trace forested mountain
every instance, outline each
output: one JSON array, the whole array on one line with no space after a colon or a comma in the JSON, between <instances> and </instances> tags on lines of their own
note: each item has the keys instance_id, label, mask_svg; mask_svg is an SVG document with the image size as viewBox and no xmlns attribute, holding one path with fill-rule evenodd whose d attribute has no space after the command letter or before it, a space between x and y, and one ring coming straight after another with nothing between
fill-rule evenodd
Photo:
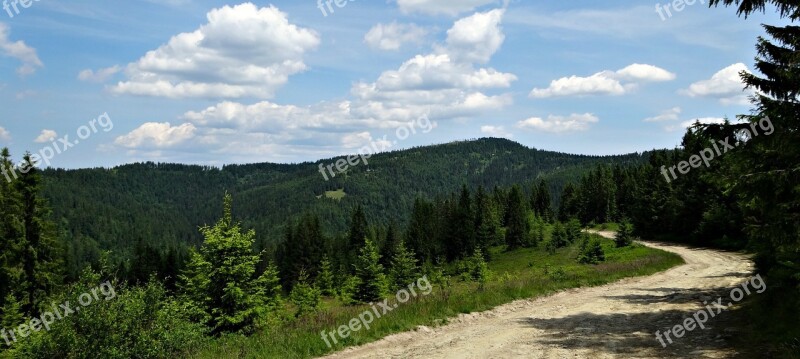
<instances>
[{"instance_id":1,"label":"forested mountain","mask_svg":"<svg viewBox=\"0 0 800 359\"><path fill-rule=\"evenodd\" d=\"M378 154L368 159L366 165L351 166L348 171L326 181L319 169L319 163L328 166L340 158L325 159L316 163L231 165L221 168L168 164L145 163L126 165L109 169L44 170L44 194L53 209L53 217L69 244L70 272L74 273L85 263L94 263L104 249L123 257L133 256L134 252L160 251L164 257L183 255L187 245L198 245L202 239L197 227L215 221L222 209L219 199L227 192L233 196L235 217L242 219L243 227L257 230L257 244L263 248L277 243L282 237L287 224L304 213L319 217L323 231L328 234L345 232L351 211L357 205L362 205L372 224L385 226L392 222L403 226L416 198L440 198L459 190L463 184L472 189L482 186L490 190L496 186L507 187L546 178L556 205L564 183L577 180L597 164L640 164L647 161L649 154L633 154L618 156L592 156L572 155L529 148L509 140L488 138ZM526 185L524 189L528 193L532 186ZM142 261L152 256L143 255Z\"/></svg>"}]
</instances>

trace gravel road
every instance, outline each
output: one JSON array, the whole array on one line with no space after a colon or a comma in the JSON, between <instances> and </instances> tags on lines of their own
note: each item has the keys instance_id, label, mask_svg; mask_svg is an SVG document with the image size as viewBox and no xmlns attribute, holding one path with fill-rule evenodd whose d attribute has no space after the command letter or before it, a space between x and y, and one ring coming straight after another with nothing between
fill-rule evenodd
<instances>
[{"instance_id":1,"label":"gravel road","mask_svg":"<svg viewBox=\"0 0 800 359\"><path fill-rule=\"evenodd\" d=\"M687 264L651 276L626 279L603 286L568 290L545 297L516 301L485 312L462 315L439 328L418 327L416 331L397 334L363 346L346 349L327 358L593 358L663 358L667 357L726 358L737 355L726 343L726 339L736 335L736 329L728 327L725 310L708 320L705 331L697 328L663 348L653 333L671 328L704 307L703 302L713 303L720 297L728 304L730 290L749 279L753 269L751 261L744 255L716 250L691 248L674 244L642 242L648 246L676 253L683 257ZM606 237L614 234L609 232L600 232Z\"/></svg>"}]
</instances>

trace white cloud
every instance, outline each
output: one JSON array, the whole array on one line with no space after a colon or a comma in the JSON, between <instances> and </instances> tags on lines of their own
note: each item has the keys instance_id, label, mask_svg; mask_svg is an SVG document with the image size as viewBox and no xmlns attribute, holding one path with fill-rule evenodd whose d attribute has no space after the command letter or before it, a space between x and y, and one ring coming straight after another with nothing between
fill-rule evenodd
<instances>
[{"instance_id":1,"label":"white cloud","mask_svg":"<svg viewBox=\"0 0 800 359\"><path fill-rule=\"evenodd\" d=\"M725 105L737 104L738 105L747 105L749 102L748 97L754 93L750 90L744 91L745 86L741 79L740 74L742 72L751 73L746 65L742 63L738 63L729 66L717 72L709 79L696 82L690 85L688 89L680 91L680 93L693 97L715 98Z\"/></svg>"},{"instance_id":2,"label":"white cloud","mask_svg":"<svg viewBox=\"0 0 800 359\"><path fill-rule=\"evenodd\" d=\"M589 113L583 114L572 114L568 116L558 116L550 115L546 120L538 117L534 117L518 122L517 127L524 129L533 129L553 133L560 133L584 131L588 130L591 124L599 122L599 118L594 115Z\"/></svg>"},{"instance_id":3,"label":"white cloud","mask_svg":"<svg viewBox=\"0 0 800 359\"><path fill-rule=\"evenodd\" d=\"M182 33L171 38L169 42L155 50L150 51L136 62L128 65L125 71L128 81L120 82L111 89L114 93L176 98L195 97L212 97L235 98L248 97L271 98L277 89L288 81L289 76L307 70L303 58L306 52L316 48L320 42L318 34L312 30L301 28L289 22L287 15L273 6L260 8L249 2L232 7L228 6L211 10L207 15L208 23L191 33Z\"/></svg>"},{"instance_id":4,"label":"white cloud","mask_svg":"<svg viewBox=\"0 0 800 359\"><path fill-rule=\"evenodd\" d=\"M98 83L105 82L107 79L116 74L121 70L120 66L116 65L114 66L97 70L96 72L90 69L86 69L81 71L78 75L78 79L82 81L96 82Z\"/></svg>"},{"instance_id":5,"label":"white cloud","mask_svg":"<svg viewBox=\"0 0 800 359\"><path fill-rule=\"evenodd\" d=\"M446 15L455 16L461 13L474 10L478 7L499 2L496 0L397 0L398 5L402 12L407 13L420 13L432 15Z\"/></svg>"},{"instance_id":6,"label":"white cloud","mask_svg":"<svg viewBox=\"0 0 800 359\"><path fill-rule=\"evenodd\" d=\"M34 142L39 143L46 143L54 141L58 136L56 131L47 129L43 129L40 134L34 141Z\"/></svg>"},{"instance_id":7,"label":"white cloud","mask_svg":"<svg viewBox=\"0 0 800 359\"><path fill-rule=\"evenodd\" d=\"M485 126L481 126L481 133L485 134L492 137L503 138L513 138L513 134L509 131L505 130L503 126L483 125Z\"/></svg>"},{"instance_id":8,"label":"white cloud","mask_svg":"<svg viewBox=\"0 0 800 359\"><path fill-rule=\"evenodd\" d=\"M489 61L494 54L503 44L505 37L500 27L506 9L496 9L483 13L477 13L471 16L456 21L453 27L447 31L446 47L446 51L454 60L459 61L479 63L485 63Z\"/></svg>"},{"instance_id":9,"label":"white cloud","mask_svg":"<svg viewBox=\"0 0 800 359\"><path fill-rule=\"evenodd\" d=\"M448 32L448 37L445 45L436 47L434 53L416 56L403 63L398 69L383 72L374 83L357 83L351 90L356 99L353 104L353 112L362 117L396 121L408 121L424 114L440 119L471 116L489 110L499 109L513 102L511 94L491 95L483 92L490 89L507 88L518 78L513 74L500 72L492 68L476 68L475 64L487 62L502 44L504 37L500 28L504 10L498 9L472 15L458 20Z\"/></svg>"},{"instance_id":10,"label":"white cloud","mask_svg":"<svg viewBox=\"0 0 800 359\"><path fill-rule=\"evenodd\" d=\"M119 146L131 149L155 149L170 148L183 143L191 139L195 136L196 129L194 125L188 123L177 126L171 126L170 123L162 123L148 122L126 135L122 136L116 138L114 143Z\"/></svg>"},{"instance_id":11,"label":"white cloud","mask_svg":"<svg viewBox=\"0 0 800 359\"><path fill-rule=\"evenodd\" d=\"M624 68L616 72L617 77L621 80L634 81L657 82L671 81L675 79L676 75L668 71L652 65L635 63Z\"/></svg>"},{"instance_id":12,"label":"white cloud","mask_svg":"<svg viewBox=\"0 0 800 359\"><path fill-rule=\"evenodd\" d=\"M553 80L547 89L534 88L529 96L533 98L543 98L573 96L604 95L623 95L637 88L643 82L661 82L674 80L676 76L668 71L655 66L644 64L633 64L617 71L602 71L587 77L571 76Z\"/></svg>"},{"instance_id":13,"label":"white cloud","mask_svg":"<svg viewBox=\"0 0 800 359\"><path fill-rule=\"evenodd\" d=\"M642 121L644 122L657 122L674 121L678 121L682 110L680 107L675 107L670 109L663 111L657 116L647 118Z\"/></svg>"},{"instance_id":14,"label":"white cloud","mask_svg":"<svg viewBox=\"0 0 800 359\"><path fill-rule=\"evenodd\" d=\"M411 43L420 44L428 34L428 30L415 24L398 24L396 21L389 24L377 24L365 35L364 40L371 48L390 51L399 50L404 44Z\"/></svg>"},{"instance_id":15,"label":"white cloud","mask_svg":"<svg viewBox=\"0 0 800 359\"><path fill-rule=\"evenodd\" d=\"M10 31L7 25L3 23L0 23L0 55L12 57L23 63L17 70L18 75L23 76L34 74L37 68L43 67L43 64L39 58L35 49L26 45L24 41L19 41L13 42L8 38Z\"/></svg>"},{"instance_id":16,"label":"white cloud","mask_svg":"<svg viewBox=\"0 0 800 359\"><path fill-rule=\"evenodd\" d=\"M11 140L11 135L9 131L2 127L0 127L0 140L9 141Z\"/></svg>"},{"instance_id":17,"label":"white cloud","mask_svg":"<svg viewBox=\"0 0 800 359\"><path fill-rule=\"evenodd\" d=\"M163 159L193 149L224 156L227 163L242 159L246 161L264 160L267 152L270 161L295 160L299 151L305 159L311 156L321 157L346 153L367 143L376 143L378 148L388 148L387 139L373 139L371 130L392 131L426 114L431 121L474 117L480 114L501 109L514 101L510 93L489 93L509 88L517 76L487 67L478 67L473 63L496 51L500 17L493 15L488 17L495 26L482 26L473 38L486 40L486 46L481 47L480 40L453 42L460 44L456 59L446 45L432 49L431 53L414 56L394 70L385 71L373 82L359 82L352 86L349 99L302 106L275 103L268 100L247 104L236 101L223 101L203 109L187 112L179 118L181 125L177 126L161 123L149 123L116 140L116 145L140 156L157 154ZM472 16L487 18L484 12ZM483 32L495 33L487 37ZM185 151L169 151L170 148Z\"/></svg>"}]
</instances>

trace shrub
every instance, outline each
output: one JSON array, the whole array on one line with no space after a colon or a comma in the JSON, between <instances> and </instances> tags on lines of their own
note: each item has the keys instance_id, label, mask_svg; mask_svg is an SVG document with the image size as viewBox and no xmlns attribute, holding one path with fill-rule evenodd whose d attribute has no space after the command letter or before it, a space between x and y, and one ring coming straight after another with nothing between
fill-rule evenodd
<instances>
[{"instance_id":1,"label":"shrub","mask_svg":"<svg viewBox=\"0 0 800 359\"><path fill-rule=\"evenodd\" d=\"M132 287L110 281L113 295L101 296L89 305L55 322L48 331L39 331L15 344L11 351L12 357L34 358L173 358L181 355L205 341L207 328L190 320L188 307L185 302L170 298L162 284L152 280L144 286ZM78 283L72 286L63 294L51 299L56 303L74 302L81 294L88 293L100 283L100 275L86 270Z\"/></svg>"},{"instance_id":2,"label":"shrub","mask_svg":"<svg viewBox=\"0 0 800 359\"><path fill-rule=\"evenodd\" d=\"M584 237L581 243L580 250L578 258L578 262L582 264L596 264L605 261L605 254L601 244L599 240L595 239L589 240L588 236L584 236Z\"/></svg>"}]
</instances>

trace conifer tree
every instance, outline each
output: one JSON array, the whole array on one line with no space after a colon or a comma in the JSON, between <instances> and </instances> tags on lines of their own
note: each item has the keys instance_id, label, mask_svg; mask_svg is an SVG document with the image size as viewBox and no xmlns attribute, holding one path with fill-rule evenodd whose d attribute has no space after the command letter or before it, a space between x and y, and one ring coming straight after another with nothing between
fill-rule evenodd
<instances>
[{"instance_id":1,"label":"conifer tree","mask_svg":"<svg viewBox=\"0 0 800 359\"><path fill-rule=\"evenodd\" d=\"M320 265L320 271L316 279L316 285L320 290L322 295L331 297L336 294L334 274L332 268L331 263L326 254L323 259Z\"/></svg>"},{"instance_id":2,"label":"conifer tree","mask_svg":"<svg viewBox=\"0 0 800 359\"><path fill-rule=\"evenodd\" d=\"M528 225L527 218L521 189L516 185L512 187L508 197L507 204L506 243L509 251L522 247L528 243Z\"/></svg>"},{"instance_id":3,"label":"conifer tree","mask_svg":"<svg viewBox=\"0 0 800 359\"><path fill-rule=\"evenodd\" d=\"M182 277L182 286L188 297L198 301L195 305L206 313L209 320L209 325L215 333L230 332L249 332L255 329L257 325L266 315L266 311L276 300L277 275L274 267L270 266L268 270L260 275L255 272L260 259L258 254L253 252L255 231L243 232L238 223L234 223L232 216L232 197L226 193L224 201L224 216L213 226L203 226L200 230L205 239L199 251L192 254L185 273Z\"/></svg>"},{"instance_id":4,"label":"conifer tree","mask_svg":"<svg viewBox=\"0 0 800 359\"><path fill-rule=\"evenodd\" d=\"M391 261L390 273L389 278L391 282L391 289L398 290L406 287L410 284L415 282L419 277L419 268L414 253L406 249L405 245L401 241L398 245L395 251L395 254Z\"/></svg>"},{"instance_id":5,"label":"conifer tree","mask_svg":"<svg viewBox=\"0 0 800 359\"><path fill-rule=\"evenodd\" d=\"M309 277L305 270L301 270L297 284L293 288L290 294L290 298L292 302L297 308L295 317L300 317L310 313L314 313L318 310L321 298L321 293L319 289L309 281Z\"/></svg>"},{"instance_id":6,"label":"conifer tree","mask_svg":"<svg viewBox=\"0 0 800 359\"><path fill-rule=\"evenodd\" d=\"M376 301L384 297L387 291L387 282L383 267L380 263L380 256L376 247L373 241L366 239L354 266L356 276L359 282L354 294L353 299L363 303Z\"/></svg>"},{"instance_id":7,"label":"conifer tree","mask_svg":"<svg viewBox=\"0 0 800 359\"><path fill-rule=\"evenodd\" d=\"M22 213L22 228L24 232L20 246L20 257L23 273L21 285L25 294L23 301L23 312L29 315L36 315L45 298L57 288L63 281L63 249L59 246L54 225L49 220L50 212L41 196L41 174L30 154L26 153L23 157L23 164L19 170L20 174L19 180L14 182L21 197Z\"/></svg>"}]
</instances>

